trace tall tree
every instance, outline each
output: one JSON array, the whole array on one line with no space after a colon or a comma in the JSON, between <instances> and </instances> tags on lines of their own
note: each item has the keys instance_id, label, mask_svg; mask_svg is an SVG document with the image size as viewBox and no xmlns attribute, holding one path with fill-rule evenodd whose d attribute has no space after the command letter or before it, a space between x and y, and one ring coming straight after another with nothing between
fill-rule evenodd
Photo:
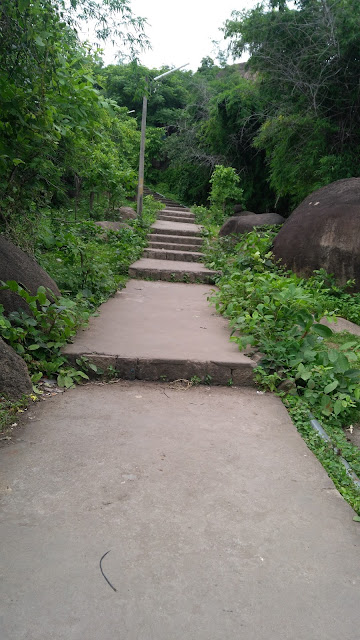
<instances>
[{"instance_id":1,"label":"tall tree","mask_svg":"<svg viewBox=\"0 0 360 640\"><path fill-rule=\"evenodd\" d=\"M360 4L355 0L297 0L295 8L289 8L288 3L266 2L248 12L234 13L225 26L225 36L230 39L230 48L236 56L248 49L250 55L249 66L258 75L261 93L267 106L265 122L256 140L256 147L266 151L270 169L271 183L278 195L290 195L295 203L315 188L336 179L360 174L355 159L358 155L360 142L360 93L358 80L360 68L360 37L358 27L360 19Z\"/></svg>"},{"instance_id":2,"label":"tall tree","mask_svg":"<svg viewBox=\"0 0 360 640\"><path fill-rule=\"evenodd\" d=\"M118 112L102 94L96 81L95 66L96 55L79 42L75 28L75 22L85 17L101 18L100 9L104 9L103 31L98 31L98 36L109 37L111 25L116 33L128 20L131 27L142 30L142 22L132 17L126 0L113 0L103 3L91 0L73 0L69 3L47 0L2 0L0 11L0 222L6 230L33 225L40 209L64 189L64 177L77 172L76 167L82 167L77 177L81 181L102 144L104 149L108 140L107 158L101 163L94 159L93 168L99 167L97 181L101 181L101 166L104 179L104 189L108 189L109 181L115 184L119 181L119 168L128 170L132 167L123 165L128 151L115 146L119 140L119 132L128 119L130 136L123 136L123 142L132 136L134 125L126 114ZM78 162L87 146L87 163ZM130 41L135 45L134 35L130 32Z\"/></svg>"}]
</instances>

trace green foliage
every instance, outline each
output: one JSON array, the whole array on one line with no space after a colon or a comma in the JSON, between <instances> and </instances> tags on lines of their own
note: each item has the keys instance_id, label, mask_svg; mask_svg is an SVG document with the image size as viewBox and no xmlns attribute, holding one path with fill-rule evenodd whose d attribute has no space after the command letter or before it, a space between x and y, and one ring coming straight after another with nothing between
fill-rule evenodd
<instances>
[{"instance_id":1,"label":"green foliage","mask_svg":"<svg viewBox=\"0 0 360 640\"><path fill-rule=\"evenodd\" d=\"M236 173L234 168L230 167L225 167L217 164L210 179L211 189L209 199L212 208L220 212L224 215L227 209L227 205L235 202L242 203L243 195L243 191L240 187L240 178Z\"/></svg>"},{"instance_id":2,"label":"green foliage","mask_svg":"<svg viewBox=\"0 0 360 640\"><path fill-rule=\"evenodd\" d=\"M209 197L210 203L210 208L200 205L193 205L192 210L195 215L196 221L199 224L204 225L204 236L216 234L220 225L224 222L224 218L230 214L232 206L235 202L241 204L243 203L243 191L240 186L240 178L236 173L234 168L217 165L214 170L210 178L211 189Z\"/></svg>"},{"instance_id":3,"label":"green foliage","mask_svg":"<svg viewBox=\"0 0 360 640\"><path fill-rule=\"evenodd\" d=\"M115 101L118 105L135 111L134 116L137 120L139 125L141 124L143 94L148 94L148 109L147 124L153 128L166 128L176 123L189 98L188 87L187 89L188 79L192 76L191 72L176 71L158 82L154 81L155 77L170 70L167 66L160 69L149 69L135 62L128 64L110 65L99 71L104 79L107 96Z\"/></svg>"},{"instance_id":4,"label":"green foliage","mask_svg":"<svg viewBox=\"0 0 360 640\"><path fill-rule=\"evenodd\" d=\"M70 223L66 219L43 218L38 239L36 254L40 263L56 282L63 293L69 296L75 297L92 310L104 301L126 282L129 265L138 259L147 243L146 237L150 225L154 220L160 205L150 196L145 196L144 201L143 219L139 222L137 219L128 221L128 226L117 231L105 231L93 222L84 220Z\"/></svg>"},{"instance_id":5,"label":"green foliage","mask_svg":"<svg viewBox=\"0 0 360 640\"><path fill-rule=\"evenodd\" d=\"M243 76L244 72L243 65L231 65L221 69L206 59L203 66L192 76L191 81L187 80L190 96L176 127L164 142L164 153L167 161L161 181L166 181L170 189L175 192L180 200L188 204L195 202L206 205L210 188L210 179L216 165L220 164L234 167L237 173L241 175L241 183L246 199L251 207L258 209L272 205L274 197L270 195L265 176L267 170L264 164L264 154L253 148L253 139L264 119L261 115L262 107L256 84Z\"/></svg>"},{"instance_id":6,"label":"green foliage","mask_svg":"<svg viewBox=\"0 0 360 640\"><path fill-rule=\"evenodd\" d=\"M200 206L194 205L191 207L191 211L195 214L195 219L196 223L203 226L202 233L204 238L216 236L219 230L220 224L223 219L223 215L217 209L209 208L199 205Z\"/></svg>"},{"instance_id":7,"label":"green foliage","mask_svg":"<svg viewBox=\"0 0 360 640\"><path fill-rule=\"evenodd\" d=\"M281 269L273 263L270 249L274 230L246 234L223 263L224 274L218 283L220 291L212 297L218 310L229 318L233 333L232 339L242 349L249 345L263 354L257 373L258 382L275 391L283 383L295 394L305 401L317 417L327 416L328 420L337 426L342 421L349 424L360 410L360 343L350 341L336 349L331 343L332 332L328 327L318 323L322 317L331 315L332 300L327 299L328 288L319 274L305 280ZM220 268L215 259L209 266Z\"/></svg>"},{"instance_id":8,"label":"green foliage","mask_svg":"<svg viewBox=\"0 0 360 640\"><path fill-rule=\"evenodd\" d=\"M357 87L360 40L357 26L360 18L360 4L355 0L340 0L331 3L318 0L300 1L294 5L287 2L264 2L249 11L235 12L225 26L225 37L230 38L230 49L236 57L246 50L250 52L249 66L256 78L263 105L263 121L260 129L253 138L256 148L265 152L270 171L270 183L278 197L289 196L295 205L314 189L338 179L359 175L357 160L360 142L359 93Z\"/></svg>"},{"instance_id":9,"label":"green foliage","mask_svg":"<svg viewBox=\"0 0 360 640\"><path fill-rule=\"evenodd\" d=\"M269 163L270 175L269 182L279 197L291 195L294 207L311 192L336 178L336 174L329 175L330 167L325 164L330 141L334 130L330 122L326 119L321 119L312 115L294 114L286 116L280 115L267 119L254 139L254 147L265 150ZM351 172L346 175L341 177L351 177Z\"/></svg>"},{"instance_id":10,"label":"green foliage","mask_svg":"<svg viewBox=\"0 0 360 640\"><path fill-rule=\"evenodd\" d=\"M1 287L15 292L24 299L28 306L28 312L21 310L11 313L6 318L0 306L0 334L26 362L35 385L43 376L56 377L59 386L70 387L88 377L89 372L102 373L85 359L77 362L78 368L71 366L60 350L75 334L78 328L86 323L90 314L121 286L124 286L129 265L139 258L146 243L146 236L159 206L150 195L144 198L143 219L129 222L129 227L116 232L105 232L92 222L86 221L69 224L64 221L48 218L43 221L37 247L39 260L57 282L63 295L58 299L41 286L34 297L15 281L9 281Z\"/></svg>"},{"instance_id":11,"label":"green foliage","mask_svg":"<svg viewBox=\"0 0 360 640\"><path fill-rule=\"evenodd\" d=\"M271 245L277 229L270 229L245 234L237 244L227 238L208 240L205 250L207 267L223 270L217 283L219 290L211 298L217 310L229 319L232 330L232 340L249 353L260 352L261 359L255 371L258 384L263 388L277 393L281 396L299 430L310 447L322 462L342 494L354 508L360 511L360 496L334 450L334 446L348 461L355 473L360 477L360 451L348 442L343 431L344 427L358 421L360 416L360 339L348 334L337 335L319 321L325 316L331 317L341 306L344 312L348 308L351 314L360 312L359 297L355 296L350 306L346 287L341 288L335 285L332 277L321 271L306 280L282 269L272 260ZM309 416L310 411L320 420L332 441L332 447L319 438L310 425Z\"/></svg>"},{"instance_id":12,"label":"green foliage","mask_svg":"<svg viewBox=\"0 0 360 640\"><path fill-rule=\"evenodd\" d=\"M91 18L99 25L98 35L104 38L109 35L111 28L118 36L120 25L138 29L139 40L132 40L134 46L142 40L142 22L134 18L125 0L114 0L110 3L85 0L77 0L69 4L64 2L54 3L49 0L22 0L18 2L3 0L0 11L0 24L1 30L0 53L1 70L0 77L0 226L24 245L29 242L41 217L41 210L46 205L57 206L66 202L72 191L77 201L81 192L92 198L92 192L108 192L109 205L133 193L135 189L139 134L126 109L119 109L116 104L103 96L97 75L99 56L90 52L89 47L80 44L75 28L78 20Z\"/></svg>"},{"instance_id":13,"label":"green foliage","mask_svg":"<svg viewBox=\"0 0 360 640\"><path fill-rule=\"evenodd\" d=\"M61 353L61 349L75 334L78 327L86 321L86 314L80 310L74 301L63 297L58 299L43 287L39 287L37 294L33 296L13 280L1 285L2 290L11 290L21 297L28 305L29 313L22 310L10 313L8 317L3 316L3 309L0 305L0 335L25 361L35 384L43 375L52 376L56 375L59 386L69 387L88 377L84 372L68 366L66 357Z\"/></svg>"}]
</instances>

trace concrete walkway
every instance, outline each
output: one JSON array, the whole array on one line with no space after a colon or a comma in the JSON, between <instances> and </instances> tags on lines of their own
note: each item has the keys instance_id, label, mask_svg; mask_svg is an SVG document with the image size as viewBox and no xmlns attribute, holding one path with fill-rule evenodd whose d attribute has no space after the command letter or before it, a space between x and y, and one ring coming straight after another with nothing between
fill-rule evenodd
<instances>
[{"instance_id":1,"label":"concrete walkway","mask_svg":"<svg viewBox=\"0 0 360 640\"><path fill-rule=\"evenodd\" d=\"M199 260L203 258L202 249L201 226L194 224L194 216L190 210L166 200L166 208L161 211L149 234L149 247L144 251L144 256L130 267L129 272L137 280L131 280L123 291L119 292L101 307L99 316L91 319L89 328L78 334L73 344L67 346L65 352L74 364L79 357L84 357L104 370L112 366L121 378L168 381L184 378L190 380L194 377L215 384L230 384L253 385L253 371L255 364L250 358L239 352L237 345L229 341L228 322L210 310L207 298L211 293L211 287L199 284L212 282L217 272L207 269ZM147 277L153 281L142 280Z\"/></svg>"},{"instance_id":2,"label":"concrete walkway","mask_svg":"<svg viewBox=\"0 0 360 640\"><path fill-rule=\"evenodd\" d=\"M129 270L129 276L137 278L150 278L156 280L207 283L213 283L216 275L216 271L208 269L201 262L203 255L201 251L202 240L201 235L202 229L200 225L195 224L195 215L188 209L164 199L167 207L159 213L157 220L152 226L149 236L149 247L145 251L143 257L132 265Z\"/></svg>"},{"instance_id":3,"label":"concrete walkway","mask_svg":"<svg viewBox=\"0 0 360 640\"><path fill-rule=\"evenodd\" d=\"M100 313L66 350L71 358L85 355L102 367L113 366L126 380L110 384L91 384L63 393L30 407L12 441L0 449L0 640L346 640L358 640L360 626L359 585L360 526L352 521L354 515L298 434L279 399L252 388L254 363L229 342L227 323L207 306L208 285L161 282L169 247L149 246L161 254L158 281L135 280L101 308ZM199 236L178 234L179 228L163 244L181 244L181 251L193 253L192 246L199 248ZM180 211L189 222L158 221L151 241L157 246L169 233L169 224L193 225L188 211ZM192 387L171 380L195 376L224 386ZM173 261L180 265L174 279L195 264L185 259ZM165 223L166 233L158 232Z\"/></svg>"},{"instance_id":4,"label":"concrete walkway","mask_svg":"<svg viewBox=\"0 0 360 640\"><path fill-rule=\"evenodd\" d=\"M117 370L120 376L127 379L162 380L190 379L195 376L202 380L207 376L212 383L225 384L231 381L235 384L253 385L253 369L255 364L250 358L239 352L237 345L229 341L228 323L210 308L207 298L211 291L207 285L131 280L123 291L119 292L101 307L99 316L91 318L89 327L78 334L74 342L66 347L65 352L74 361L83 356L105 370L110 366Z\"/></svg>"},{"instance_id":5,"label":"concrete walkway","mask_svg":"<svg viewBox=\"0 0 360 640\"><path fill-rule=\"evenodd\" d=\"M33 407L15 441L0 451L2 505L0 561L1 640L308 640L358 640L360 624L359 591L359 526L352 521L353 513L297 433L280 401L269 394L259 395L256 390L221 387L196 387L183 392L162 384L136 382L78 388ZM103 571L117 591L113 591L100 572L99 559L110 550L103 562Z\"/></svg>"}]
</instances>

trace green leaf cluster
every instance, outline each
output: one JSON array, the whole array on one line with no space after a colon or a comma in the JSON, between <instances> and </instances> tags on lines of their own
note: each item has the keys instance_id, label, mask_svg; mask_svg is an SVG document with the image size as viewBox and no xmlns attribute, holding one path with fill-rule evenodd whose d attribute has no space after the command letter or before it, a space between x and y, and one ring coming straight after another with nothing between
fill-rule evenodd
<instances>
[{"instance_id":1,"label":"green leaf cluster","mask_svg":"<svg viewBox=\"0 0 360 640\"><path fill-rule=\"evenodd\" d=\"M271 244L275 234L273 230L252 232L243 236L240 242L231 248L231 253L219 262L213 259L209 266L223 269L223 274L218 283L219 291L212 299L219 311L229 318L233 335L232 339L242 350L246 347L260 351L262 356L257 372L258 381L267 388L274 390L284 387L307 403L316 416L325 416L335 424L345 423L350 424L360 410L360 342L350 340L340 346L332 345L333 331L319 322L324 316L333 316L332 299L327 297L328 288L322 277L317 274L306 280L282 269L272 261Z\"/></svg>"},{"instance_id":2,"label":"green leaf cluster","mask_svg":"<svg viewBox=\"0 0 360 640\"><path fill-rule=\"evenodd\" d=\"M154 220L158 205L151 196L145 196L142 220L129 221L129 225L116 232L102 230L91 221L69 222L54 219L50 216L43 218L37 243L37 255L41 264L57 282L63 295L59 298L41 286L33 296L14 280L2 283L1 288L13 291L27 303L27 311L19 310L5 316L0 304L0 335L26 362L35 385L43 376L56 377L58 385L68 388L88 377L89 371L96 371L96 367L83 359L77 363L78 367L71 366L60 349L72 339L79 327L84 325L100 303L106 300L125 284L129 265L140 257L146 242L149 227Z\"/></svg>"},{"instance_id":3,"label":"green leaf cluster","mask_svg":"<svg viewBox=\"0 0 360 640\"><path fill-rule=\"evenodd\" d=\"M306 280L286 271L273 261L271 245L278 229L270 227L243 235L239 241L229 238L208 238L205 242L206 265L223 271L217 282L218 290L210 298L218 311L228 318L232 329L232 340L249 355L258 354L258 364L255 371L258 384L264 389L279 394L308 445L317 455L342 494L359 513L360 499L358 491L347 474L339 455L346 459L355 473L360 478L360 451L347 440L344 428L358 422L360 417L360 338L347 334L337 334L319 320L326 316L331 320L341 305L342 296L346 300L342 307L345 318L347 307L351 314L360 314L359 300L354 300L352 305L348 304L346 287L341 288L323 271L316 272ZM320 438L310 425L309 412L318 418L331 439L331 446Z\"/></svg>"},{"instance_id":4,"label":"green leaf cluster","mask_svg":"<svg viewBox=\"0 0 360 640\"><path fill-rule=\"evenodd\" d=\"M300 0L294 4L289 2L261 2L253 9L241 12L234 12L225 25L224 34L230 41L230 49L236 57L246 51L250 52L249 67L253 74L262 100L263 123L253 139L256 148L265 153L269 171L269 181L277 196L290 198L290 204L295 205L315 189L335 180L359 175L357 160L360 142L360 107L358 85L358 66L360 47L359 29L360 6L357 0L339 0L335 2L320 0Z\"/></svg>"},{"instance_id":5,"label":"green leaf cluster","mask_svg":"<svg viewBox=\"0 0 360 640\"><path fill-rule=\"evenodd\" d=\"M76 29L79 20L92 18L102 24L104 38L111 25L114 31L127 24L137 29L141 45L142 21L136 22L126 0L114 0L110 3L85 0L78 0L70 5L64 2L55 3L50 0L4 0L0 6L0 228L19 240L23 244L33 236L44 206L57 207L75 197L77 207L80 195L87 195L91 210L95 192L99 197L106 192L109 207L133 194L136 184L137 160L140 136L135 121L104 94L99 73L100 58L98 52L79 42Z\"/></svg>"},{"instance_id":6,"label":"green leaf cluster","mask_svg":"<svg viewBox=\"0 0 360 640\"><path fill-rule=\"evenodd\" d=\"M11 312L7 318L3 314L3 307L0 306L0 335L26 362L35 385L43 375L50 376L56 376L59 386L71 387L82 379L88 379L87 375L82 371L69 367L66 357L61 353L61 349L75 334L78 327L87 320L84 311L80 312L75 301L62 297L57 299L55 295L43 287L39 287L36 295L31 295L15 281L9 281L1 284L1 289L13 291L25 301L28 307L28 312L22 310Z\"/></svg>"}]
</instances>

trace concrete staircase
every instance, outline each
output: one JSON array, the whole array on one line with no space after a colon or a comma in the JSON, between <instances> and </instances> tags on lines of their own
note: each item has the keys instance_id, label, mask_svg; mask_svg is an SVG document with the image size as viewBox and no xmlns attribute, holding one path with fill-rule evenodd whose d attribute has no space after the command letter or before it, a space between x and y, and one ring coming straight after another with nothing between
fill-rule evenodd
<instances>
[{"instance_id":1,"label":"concrete staircase","mask_svg":"<svg viewBox=\"0 0 360 640\"><path fill-rule=\"evenodd\" d=\"M165 209L161 210L156 221L152 227L149 236L149 246L145 250L142 258L133 264L129 270L129 275L134 278L184 282L213 283L217 272L206 268L202 262L203 255L201 251L202 243L202 226L195 224L195 216L189 209L146 188L145 195L151 194L157 200L165 205Z\"/></svg>"},{"instance_id":2,"label":"concrete staircase","mask_svg":"<svg viewBox=\"0 0 360 640\"><path fill-rule=\"evenodd\" d=\"M254 386L253 371L256 363L238 349L237 345L229 341L229 332L227 321L209 308L208 299L210 292L209 283L213 283L216 272L208 269L203 265L201 227L195 224L194 217L190 210L156 194L151 194L157 199L166 203L166 208L161 211L149 235L149 247L145 249L144 256L130 267L129 273L132 278L124 290L118 292L103 305L98 316L90 318L89 327L84 331L79 331L73 344L66 345L64 352L74 366L79 357L84 357L101 369L115 371L120 378L134 380L163 381L192 380L221 385Z\"/></svg>"}]
</instances>

